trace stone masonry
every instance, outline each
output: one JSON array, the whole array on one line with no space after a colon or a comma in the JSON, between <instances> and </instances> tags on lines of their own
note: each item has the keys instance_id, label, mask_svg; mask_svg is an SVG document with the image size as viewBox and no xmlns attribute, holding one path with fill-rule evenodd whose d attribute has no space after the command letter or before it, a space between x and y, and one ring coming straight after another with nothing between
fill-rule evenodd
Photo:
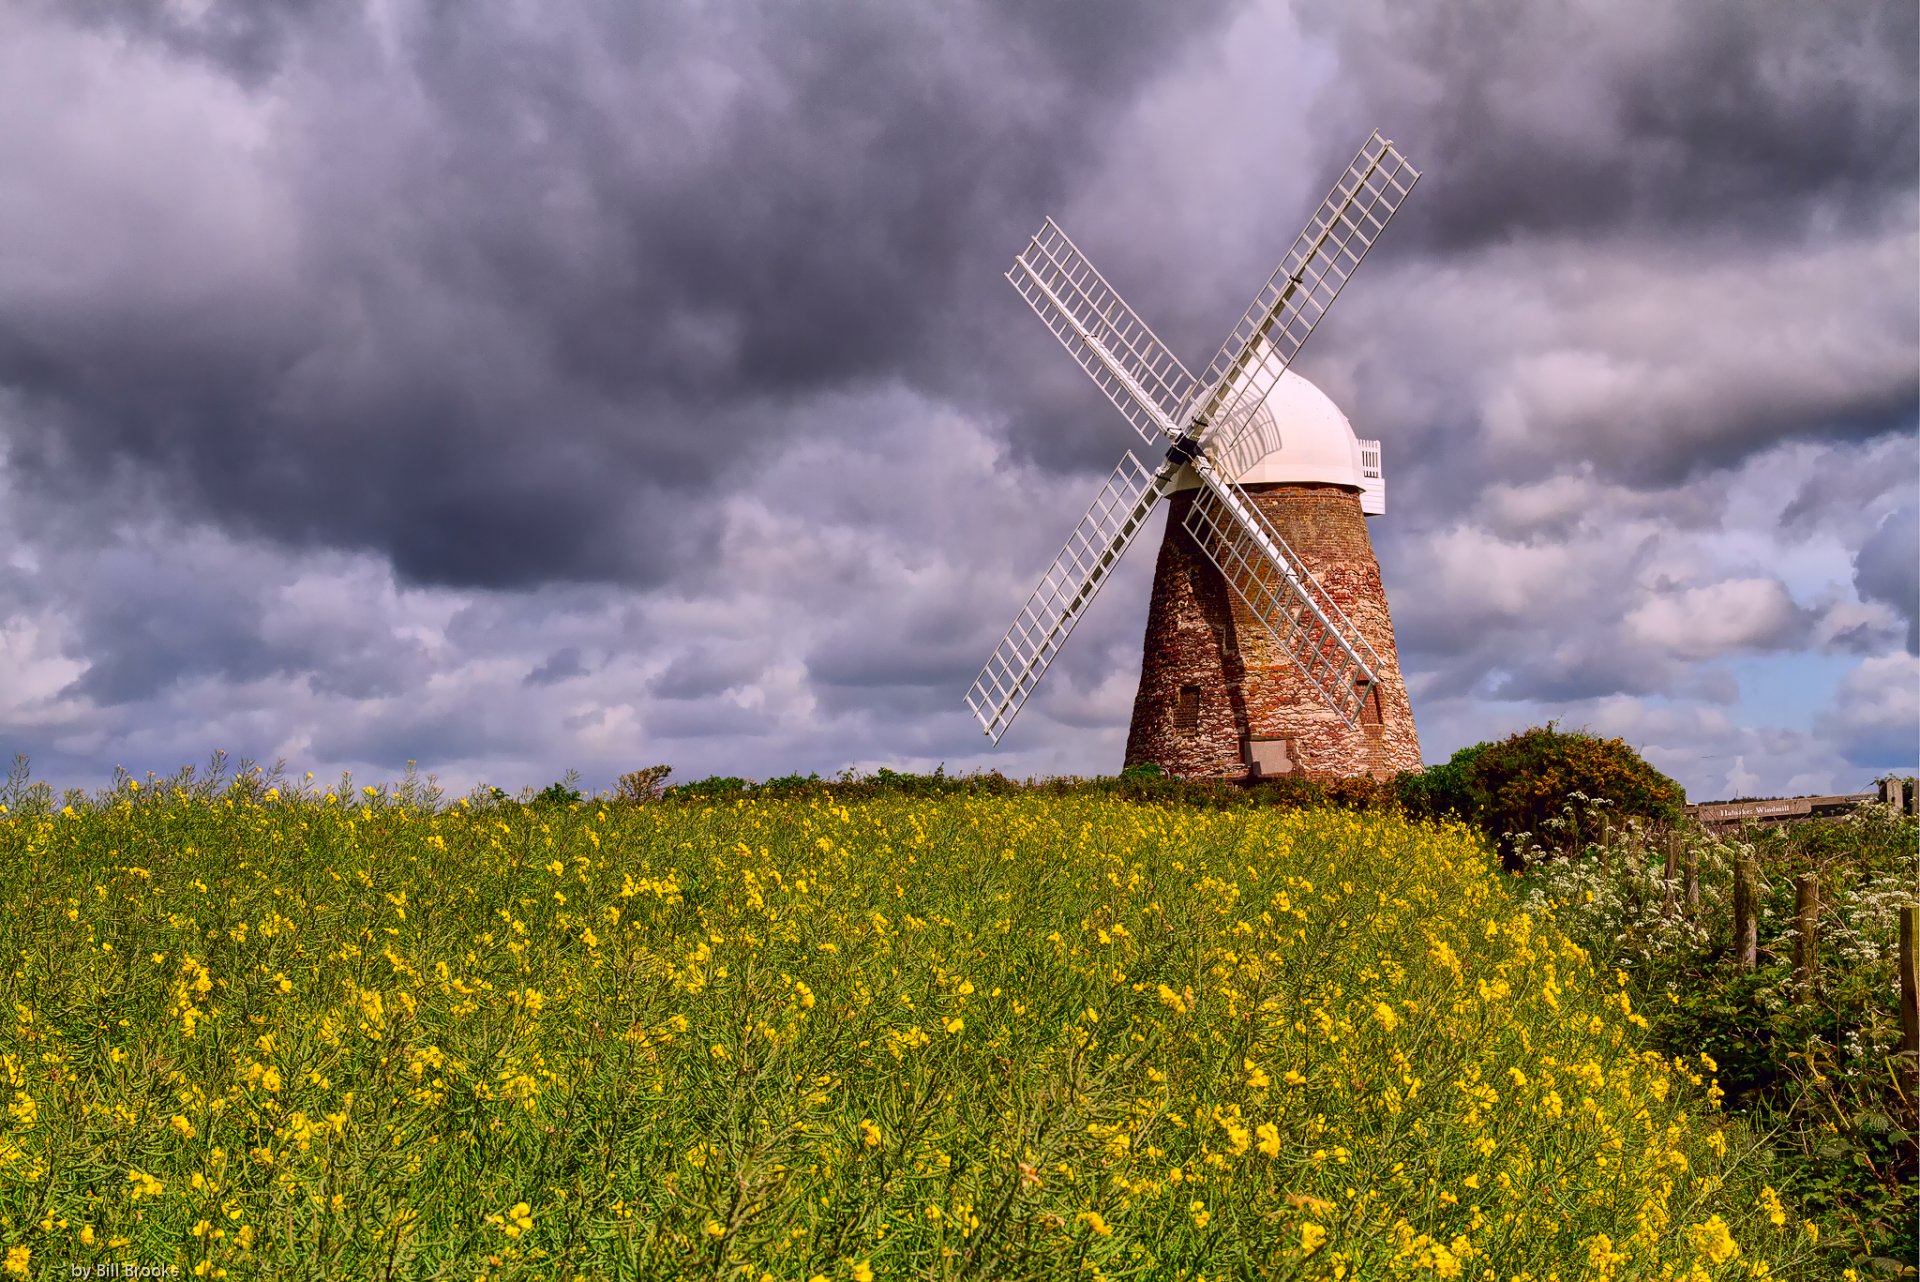
<instances>
[{"instance_id":1,"label":"stone masonry","mask_svg":"<svg viewBox=\"0 0 1920 1282\"><path fill-rule=\"evenodd\" d=\"M1154 763L1170 774L1186 777L1238 778L1298 773L1314 778L1381 777L1422 766L1409 699L1400 673L1387 601L1356 491L1332 484L1283 483L1244 487L1254 502L1370 643L1381 661L1378 683L1357 727L1351 727L1320 698L1182 527L1194 490L1172 494L1148 615L1141 676L1126 753L1126 765Z\"/></svg>"}]
</instances>

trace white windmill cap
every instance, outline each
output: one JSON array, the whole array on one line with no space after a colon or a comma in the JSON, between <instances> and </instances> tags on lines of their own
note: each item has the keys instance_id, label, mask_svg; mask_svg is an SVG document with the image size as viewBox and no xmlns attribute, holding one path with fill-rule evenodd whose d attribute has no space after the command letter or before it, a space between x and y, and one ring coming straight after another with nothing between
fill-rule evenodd
<instances>
[{"instance_id":1,"label":"white windmill cap","mask_svg":"<svg viewBox=\"0 0 1920 1282\"><path fill-rule=\"evenodd\" d=\"M1282 373L1254 415L1251 426L1238 438L1226 467L1243 484L1290 482L1332 483L1361 491L1368 490L1361 444L1346 416L1324 392L1290 368ZM1175 488L1190 488L1199 482L1189 472Z\"/></svg>"}]
</instances>

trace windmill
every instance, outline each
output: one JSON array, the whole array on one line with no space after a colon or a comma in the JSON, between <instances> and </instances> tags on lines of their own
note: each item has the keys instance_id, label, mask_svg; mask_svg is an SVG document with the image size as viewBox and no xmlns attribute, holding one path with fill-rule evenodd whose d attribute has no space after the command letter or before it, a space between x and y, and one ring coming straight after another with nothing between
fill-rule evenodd
<instances>
[{"instance_id":1,"label":"windmill","mask_svg":"<svg viewBox=\"0 0 1920 1282\"><path fill-rule=\"evenodd\" d=\"M1140 436L1165 452L1156 468L1127 451L965 696L986 734L997 744L1117 562L1161 500L1170 501L1128 751L1129 764L1151 760L1181 775L1350 774L1419 767L1419 755L1364 516L1385 510L1378 442L1359 442L1337 407L1287 367L1420 175L1378 131L1371 135L1198 379L1165 347L1049 217L1006 277Z\"/></svg>"}]
</instances>

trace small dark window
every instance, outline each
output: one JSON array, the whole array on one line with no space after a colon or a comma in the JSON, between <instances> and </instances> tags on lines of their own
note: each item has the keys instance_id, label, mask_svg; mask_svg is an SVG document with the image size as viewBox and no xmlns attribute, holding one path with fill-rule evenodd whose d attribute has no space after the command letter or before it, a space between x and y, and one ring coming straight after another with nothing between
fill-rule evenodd
<instances>
[{"instance_id":1,"label":"small dark window","mask_svg":"<svg viewBox=\"0 0 1920 1282\"><path fill-rule=\"evenodd\" d=\"M1366 693L1362 699L1359 714L1360 724L1370 726L1378 726L1382 724L1381 700L1380 684L1376 682ZM1361 683L1356 682L1355 690L1358 695L1363 688Z\"/></svg>"},{"instance_id":2,"label":"small dark window","mask_svg":"<svg viewBox=\"0 0 1920 1282\"><path fill-rule=\"evenodd\" d=\"M1181 686L1175 707L1174 716L1174 727L1177 733L1188 734L1195 732L1198 728L1200 703L1200 688L1195 685Z\"/></svg>"}]
</instances>

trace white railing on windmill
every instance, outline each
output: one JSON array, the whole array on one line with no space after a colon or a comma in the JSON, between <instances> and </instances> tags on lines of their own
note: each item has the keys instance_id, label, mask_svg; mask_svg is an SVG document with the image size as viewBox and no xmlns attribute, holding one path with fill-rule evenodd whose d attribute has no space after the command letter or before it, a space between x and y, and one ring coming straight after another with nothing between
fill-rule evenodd
<instances>
[{"instance_id":1,"label":"white railing on windmill","mask_svg":"<svg viewBox=\"0 0 1920 1282\"><path fill-rule=\"evenodd\" d=\"M1168 445L1164 460L1152 470L1127 451L967 692L967 702L989 737L997 743L1154 507L1188 474L1200 482L1184 526L1241 601L1335 711L1353 725L1378 679L1379 661L1371 646L1239 486L1239 479L1267 447L1274 420L1259 412L1292 360L1420 175L1376 130L1357 154L1198 380L1175 357L1049 217L1006 275L1043 322L1144 440ZM1378 477L1378 444L1374 446L1372 480Z\"/></svg>"}]
</instances>

